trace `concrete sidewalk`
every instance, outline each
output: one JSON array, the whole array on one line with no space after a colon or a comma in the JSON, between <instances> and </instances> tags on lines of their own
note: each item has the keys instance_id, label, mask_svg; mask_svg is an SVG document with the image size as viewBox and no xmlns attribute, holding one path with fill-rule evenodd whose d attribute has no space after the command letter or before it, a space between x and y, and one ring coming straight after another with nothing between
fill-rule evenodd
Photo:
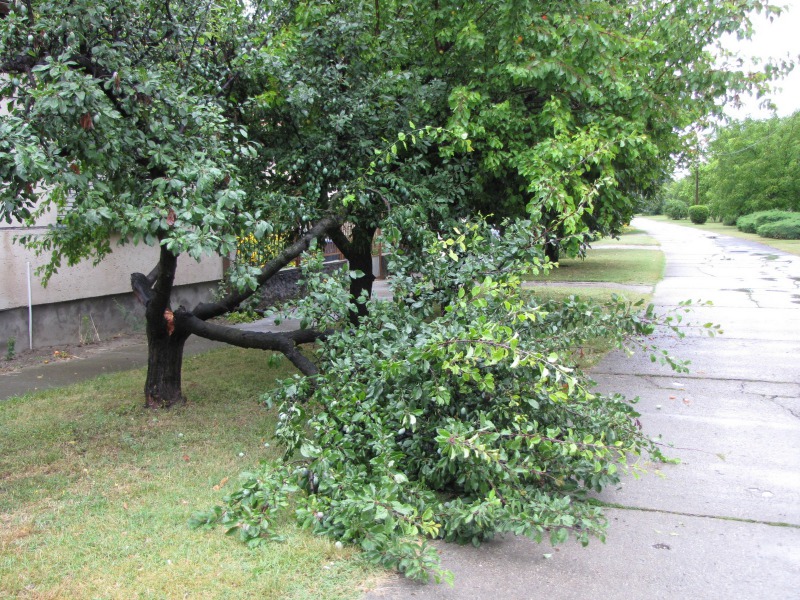
<instances>
[{"instance_id":1,"label":"concrete sidewalk","mask_svg":"<svg viewBox=\"0 0 800 600\"><path fill-rule=\"evenodd\" d=\"M711 300L715 306L695 310L692 321L721 323L726 334L711 339L691 332L680 342L666 335L656 341L692 362L691 373L682 376L652 364L646 357L627 358L622 354L610 354L593 372L602 390L642 397L639 406L645 431L676 446L668 453L681 459L681 464L657 466L663 477L651 474L604 492L601 499L620 507L606 511L610 523L606 545L596 541L586 548L571 542L556 549L511 536L476 548L439 544L444 565L455 573L456 586L418 584L396 577L385 587L367 595L366 599L595 599L768 599L800 598L800 259L762 245L641 218L633 224L659 239L667 261L665 278L656 288L655 303L665 309L685 299Z\"/></svg>"}]
</instances>

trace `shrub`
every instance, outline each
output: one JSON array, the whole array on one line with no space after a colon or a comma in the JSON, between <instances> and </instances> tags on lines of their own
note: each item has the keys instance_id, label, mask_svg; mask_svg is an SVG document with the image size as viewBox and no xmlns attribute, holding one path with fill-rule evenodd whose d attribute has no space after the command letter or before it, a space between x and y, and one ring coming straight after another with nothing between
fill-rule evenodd
<instances>
[{"instance_id":1,"label":"shrub","mask_svg":"<svg viewBox=\"0 0 800 600\"><path fill-rule=\"evenodd\" d=\"M688 214L688 206L684 202L677 200L668 201L664 206L664 213L672 219L677 220L686 218Z\"/></svg>"},{"instance_id":2,"label":"shrub","mask_svg":"<svg viewBox=\"0 0 800 600\"><path fill-rule=\"evenodd\" d=\"M722 219L722 224L726 226L735 226L737 222L737 217L734 215L725 215Z\"/></svg>"},{"instance_id":3,"label":"shrub","mask_svg":"<svg viewBox=\"0 0 800 600\"><path fill-rule=\"evenodd\" d=\"M663 214L665 200L661 194L647 197L640 197L637 202L637 210L645 215L658 215Z\"/></svg>"},{"instance_id":4,"label":"shrub","mask_svg":"<svg viewBox=\"0 0 800 600\"><path fill-rule=\"evenodd\" d=\"M695 205L688 208L688 215L692 223L697 224L705 224L709 217L710 211L708 207L704 205Z\"/></svg>"},{"instance_id":5,"label":"shrub","mask_svg":"<svg viewBox=\"0 0 800 600\"><path fill-rule=\"evenodd\" d=\"M795 213L794 216L778 221L765 223L758 228L757 232L760 236L775 239L788 239L795 240L800 239L800 214Z\"/></svg>"},{"instance_id":6,"label":"shrub","mask_svg":"<svg viewBox=\"0 0 800 600\"><path fill-rule=\"evenodd\" d=\"M740 217L737 221L736 225L739 230L746 233L757 233L759 227L765 224L780 221L792 217L798 213L776 210L768 210L766 211L761 211Z\"/></svg>"}]
</instances>

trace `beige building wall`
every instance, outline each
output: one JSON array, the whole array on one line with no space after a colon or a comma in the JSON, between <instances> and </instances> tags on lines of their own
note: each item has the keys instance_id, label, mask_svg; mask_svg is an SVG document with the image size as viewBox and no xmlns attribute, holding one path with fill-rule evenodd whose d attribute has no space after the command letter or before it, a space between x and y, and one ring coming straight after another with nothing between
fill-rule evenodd
<instances>
[{"instance_id":1,"label":"beige building wall","mask_svg":"<svg viewBox=\"0 0 800 600\"><path fill-rule=\"evenodd\" d=\"M119 246L112 244L112 253L95 266L90 259L71 267L63 266L44 287L35 272L36 268L46 263L47 256L37 257L13 239L19 236L46 232L47 226L56 220L48 213L34 227L26 228L17 223L0 223L0 348L13 340L18 350L70 343L79 343L112 337L126 331L141 331L144 323L144 307L135 299L130 286L130 274L134 272L148 273L157 263L158 248L131 245ZM181 256L179 260L172 306L191 306L210 299L217 282L223 276L223 260L219 257L207 257L198 262L188 256ZM28 306L28 264L31 270L31 292L32 310Z\"/></svg>"},{"instance_id":2,"label":"beige building wall","mask_svg":"<svg viewBox=\"0 0 800 600\"><path fill-rule=\"evenodd\" d=\"M43 232L51 220L48 215L36 228L24 228L14 224L0 223L0 310L28 306L27 274L29 262L32 273L31 280L32 305L48 304L130 292L130 274L134 272L148 273L156 264L158 259L158 249L144 245L135 245L116 246L116 239L112 244L113 252L96 265L89 259L71 267L63 266L50 280L46 287L42 285L41 278L34 274L36 269L47 262L47 256L38 257L13 239L23 234ZM185 285L220 280L222 276L222 261L220 257L207 257L198 262L187 256L181 256L179 260L176 285Z\"/></svg>"}]
</instances>

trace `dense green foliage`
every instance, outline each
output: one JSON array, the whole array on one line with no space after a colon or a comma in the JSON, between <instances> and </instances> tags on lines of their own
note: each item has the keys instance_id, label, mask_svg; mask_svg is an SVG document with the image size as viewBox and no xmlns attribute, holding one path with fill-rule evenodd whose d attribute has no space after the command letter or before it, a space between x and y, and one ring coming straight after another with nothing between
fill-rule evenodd
<instances>
[{"instance_id":1,"label":"dense green foliage","mask_svg":"<svg viewBox=\"0 0 800 600\"><path fill-rule=\"evenodd\" d=\"M707 48L726 32L748 33L747 10L765 8L759 1L719 5L686 0L670 4L643 1L621 8L606 2L438 2L430 8L403 1L341 3L119 0L60 2L42 0L15 4L0 25L0 49L9 114L2 119L2 218L26 217L37 200L40 211L69 201L72 208L62 227L33 242L53 256L52 269L85 256L102 257L110 250L110 236L159 245L174 253L232 252L237 234L246 229L259 239L273 231L292 231L341 206L327 197L330 190L350 191L359 203L350 205L350 216L370 228L389 204L435 204L429 223L434 226L444 206L465 214L478 210L494 219L530 214L560 237L586 229L613 232L630 219L636 198L651 193L671 169L670 153L680 153L687 143L675 132L720 109L720 101L763 83L776 73L770 64L761 75L717 66ZM420 147L409 121L451 133L440 144ZM370 170L375 153L395 144L401 145L402 159L386 169ZM234 283L254 287L258 274L252 265L236 264Z\"/></svg>"},{"instance_id":2,"label":"dense green foliage","mask_svg":"<svg viewBox=\"0 0 800 600\"><path fill-rule=\"evenodd\" d=\"M736 225L739 230L746 233L757 233L758 228L765 224L779 221L796 216L796 214L790 212L778 210L769 210L767 211L761 211L746 215L737 219Z\"/></svg>"},{"instance_id":3,"label":"dense green foliage","mask_svg":"<svg viewBox=\"0 0 800 600\"><path fill-rule=\"evenodd\" d=\"M680 200L671 200L666 202L663 209L665 214L672 219L677 220L686 218L688 214L688 208L687 204Z\"/></svg>"},{"instance_id":4,"label":"dense green foliage","mask_svg":"<svg viewBox=\"0 0 800 600\"><path fill-rule=\"evenodd\" d=\"M757 212L740 217L736 222L737 229L746 233L756 233L764 237L779 239L800 239L800 213L775 210Z\"/></svg>"},{"instance_id":5,"label":"dense green foliage","mask_svg":"<svg viewBox=\"0 0 800 600\"><path fill-rule=\"evenodd\" d=\"M800 112L789 117L768 119L763 121L748 120L732 123L719 129L709 148L709 164L705 175L709 180L709 204L715 214L741 216L754 212L774 209L800 211L800 182L797 177L797 171L800 164Z\"/></svg>"},{"instance_id":6,"label":"dense green foliage","mask_svg":"<svg viewBox=\"0 0 800 600\"><path fill-rule=\"evenodd\" d=\"M0 52L7 76L2 78L2 94L9 112L1 124L3 218L35 216L54 208L72 207L44 237L29 238L31 245L52 255L45 276L58 268L64 259L71 265L86 256L100 259L111 251L111 238L117 235L124 241L161 245L175 254L186 253L195 258L210 252L228 254L235 250L235 231L262 223L243 203L259 200L244 194L236 157L256 153L243 128L233 127L217 97L228 68L217 50L198 44L197 36L219 12L207 15L200 0L176 3L120 2L46 2L20 3L2 20Z\"/></svg>"},{"instance_id":7,"label":"dense green foliage","mask_svg":"<svg viewBox=\"0 0 800 600\"><path fill-rule=\"evenodd\" d=\"M794 212L791 216L778 221L766 223L757 228L757 232L760 236L775 239L800 240L800 214Z\"/></svg>"},{"instance_id":8,"label":"dense green foliage","mask_svg":"<svg viewBox=\"0 0 800 600\"><path fill-rule=\"evenodd\" d=\"M695 187L697 183L699 203L709 207L711 214L729 224L734 224L737 218L751 213L769 210L800 211L800 185L796 176L800 160L800 112L789 117L733 122L718 128L706 152L707 161L693 168L691 173L678 181L671 182L665 186L664 195L670 200L680 200L689 205L695 204Z\"/></svg>"},{"instance_id":9,"label":"dense green foliage","mask_svg":"<svg viewBox=\"0 0 800 600\"><path fill-rule=\"evenodd\" d=\"M706 223L709 217L710 210L707 206L701 205L694 205L689 207L688 208L688 216L692 223L697 224L702 224Z\"/></svg>"},{"instance_id":10,"label":"dense green foliage","mask_svg":"<svg viewBox=\"0 0 800 600\"><path fill-rule=\"evenodd\" d=\"M58 225L29 243L52 256L45 273L85 257L102 258L116 239L159 246L160 262L149 275L133 274L133 288L146 305L150 359L145 392L149 404L164 407L182 399L180 365L185 339L194 334L241 345L281 351L304 373L276 393L284 419L278 431L287 459L253 476L205 521L223 521L252 543L270 536L269 522L294 488L301 522L331 536L360 543L370 556L419 577L435 562L415 534L478 542L498 530L561 539L572 529L582 540L601 531L602 515L586 503L586 493L613 482L630 457L658 450L639 432L632 408L620 398L596 396L572 359L588 336L602 335L619 344L654 327L651 312L641 317L619 302L602 309L573 300L551 306L518 296L520 276L545 266L543 254L578 253L590 233L615 233L630 219L638 200L651 196L691 144L679 133L745 90L761 89L780 69L768 64L760 74L721 64L709 49L726 33L749 34L749 10L776 10L757 0L730 3L642 0L633 3L490 0L479 2L240 0L35 0L14 3L0 21L0 61L7 112L0 121L0 218L28 220L54 207L70 207ZM349 260L350 272L327 278L307 260L308 297L298 304L303 326L298 332L247 335L208 321L235 309L283 266L329 236ZM229 254L248 237L284 245L265 264L247 259L235 262L222 298L190 308L171 309L172 287L180 255ZM371 245L378 226L395 252L390 267L396 301L371 305ZM298 344L317 342L316 352L300 352ZM339 228L346 221L354 227L348 239Z\"/></svg>"}]
</instances>

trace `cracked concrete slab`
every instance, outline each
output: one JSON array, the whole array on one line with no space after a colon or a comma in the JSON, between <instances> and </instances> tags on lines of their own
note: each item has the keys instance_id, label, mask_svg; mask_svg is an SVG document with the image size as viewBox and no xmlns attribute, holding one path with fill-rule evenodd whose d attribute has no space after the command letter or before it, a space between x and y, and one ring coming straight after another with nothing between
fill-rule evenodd
<instances>
[{"instance_id":1,"label":"cracked concrete slab","mask_svg":"<svg viewBox=\"0 0 800 600\"><path fill-rule=\"evenodd\" d=\"M797 578L791 575L800 562L797 530L760 524L712 519L679 514L610 509L606 512L610 525L606 544L594 543L585 548L572 541L555 549L546 544L538 545L527 539L508 536L493 541L478 548L439 544L443 560L454 572L456 583L453 588L443 584L426 585L395 579L366 596L371 600L409 599L426 600L535 600L584 600L592 598L665 600L688 599L718 599L797 598Z\"/></svg>"}]
</instances>

